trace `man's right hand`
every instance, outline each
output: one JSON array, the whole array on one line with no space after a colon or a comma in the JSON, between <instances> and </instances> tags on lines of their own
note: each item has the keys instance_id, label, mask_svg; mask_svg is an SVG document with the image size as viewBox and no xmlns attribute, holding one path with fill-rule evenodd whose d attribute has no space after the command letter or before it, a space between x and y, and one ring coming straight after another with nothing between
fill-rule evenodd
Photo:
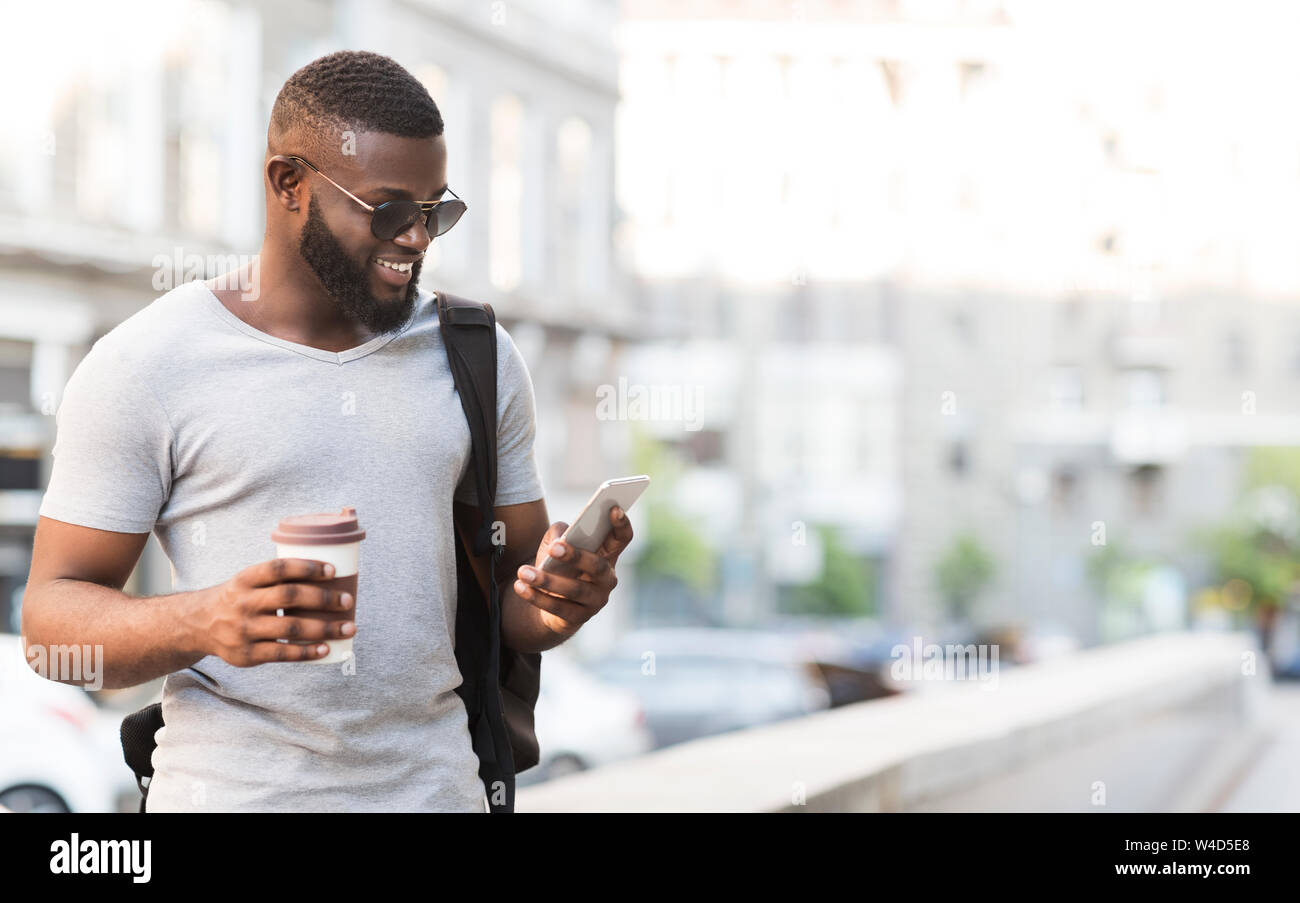
<instances>
[{"instance_id":1,"label":"man's right hand","mask_svg":"<svg viewBox=\"0 0 1300 903\"><path fill-rule=\"evenodd\" d=\"M334 575L333 565L308 559L276 558L248 567L227 582L210 588L193 614L195 632L201 639L203 655L216 655L233 665L246 667L267 663L318 659L328 654L328 647L319 641L348 638L355 634L354 599L343 591L303 581L330 580Z\"/></svg>"}]
</instances>

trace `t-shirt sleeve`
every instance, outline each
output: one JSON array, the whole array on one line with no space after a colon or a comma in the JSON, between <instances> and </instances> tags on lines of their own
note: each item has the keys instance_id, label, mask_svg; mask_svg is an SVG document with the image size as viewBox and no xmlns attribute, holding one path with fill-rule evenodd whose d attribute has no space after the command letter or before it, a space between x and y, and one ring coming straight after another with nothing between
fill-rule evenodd
<instances>
[{"instance_id":1,"label":"t-shirt sleeve","mask_svg":"<svg viewBox=\"0 0 1300 903\"><path fill-rule=\"evenodd\" d=\"M64 522L114 532L151 533L171 491L173 434L166 414L138 367L126 356L112 350L101 339L75 368L56 410L56 434L50 478L38 514Z\"/></svg>"},{"instance_id":2,"label":"t-shirt sleeve","mask_svg":"<svg viewBox=\"0 0 1300 903\"><path fill-rule=\"evenodd\" d=\"M508 332L498 322L497 326L498 348L498 483L494 506L517 504L542 499L544 495L534 451L536 424L534 388L526 364ZM454 496L456 500L475 505L477 500L472 460Z\"/></svg>"}]
</instances>

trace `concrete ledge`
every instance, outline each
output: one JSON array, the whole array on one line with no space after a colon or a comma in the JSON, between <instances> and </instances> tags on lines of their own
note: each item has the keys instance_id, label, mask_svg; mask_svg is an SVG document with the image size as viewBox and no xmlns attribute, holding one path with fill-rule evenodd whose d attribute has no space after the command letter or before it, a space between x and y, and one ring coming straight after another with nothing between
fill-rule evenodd
<instances>
[{"instance_id":1,"label":"concrete ledge","mask_svg":"<svg viewBox=\"0 0 1300 903\"><path fill-rule=\"evenodd\" d=\"M952 796L1092 743L1144 730L1173 713L1195 713L1199 730L1179 734L1180 755L1195 756L1184 746L1205 743L1224 730L1251 723L1269 683L1266 664L1251 635L1240 633L1177 633L1094 649L1036 665L1002 668L995 681L924 681L923 690L824 712L801 719L689 742L646 756L519 790L517 811L655 812L896 811L931 808ZM1243 674L1243 656L1255 655L1256 674Z\"/></svg>"}]
</instances>

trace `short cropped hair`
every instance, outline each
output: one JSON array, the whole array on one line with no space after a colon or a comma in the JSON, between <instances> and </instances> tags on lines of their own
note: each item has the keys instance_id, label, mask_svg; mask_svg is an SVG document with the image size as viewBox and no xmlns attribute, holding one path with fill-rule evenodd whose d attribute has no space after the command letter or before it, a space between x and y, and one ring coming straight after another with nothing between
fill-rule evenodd
<instances>
[{"instance_id":1,"label":"short cropped hair","mask_svg":"<svg viewBox=\"0 0 1300 903\"><path fill-rule=\"evenodd\" d=\"M319 153L324 147L338 147L338 136L344 131L374 131L406 137L434 137L442 135L444 126L438 107L421 82L389 56L363 51L339 51L316 59L294 72L280 89L272 109L268 133L268 147L274 153Z\"/></svg>"}]
</instances>

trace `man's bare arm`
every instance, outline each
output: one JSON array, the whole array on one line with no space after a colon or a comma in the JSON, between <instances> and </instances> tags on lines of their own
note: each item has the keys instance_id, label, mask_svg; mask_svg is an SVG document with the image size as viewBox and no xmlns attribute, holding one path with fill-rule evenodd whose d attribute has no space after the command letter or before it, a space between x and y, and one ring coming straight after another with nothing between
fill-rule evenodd
<instances>
[{"instance_id":1,"label":"man's bare arm","mask_svg":"<svg viewBox=\"0 0 1300 903\"><path fill-rule=\"evenodd\" d=\"M504 528L505 550L497 575L502 585L502 642L520 652L538 652L555 647L572 636L605 606L618 582L615 569L619 556L633 539L633 530L625 512L617 504L609 510L610 533L596 551L581 550L559 540L569 524L557 521L548 525L544 499L496 509ZM454 503L454 518L465 542L476 532L481 517L476 507ZM486 593L486 563L473 560L475 574ZM544 571L539 567L548 554L557 562L553 570Z\"/></svg>"},{"instance_id":2,"label":"man's bare arm","mask_svg":"<svg viewBox=\"0 0 1300 903\"><path fill-rule=\"evenodd\" d=\"M323 564L299 559L277 559L251 566L221 585L198 590L151 597L134 597L121 591L138 561L148 536L98 530L41 517L36 531L32 565L22 607L22 633L27 646L102 646L102 686L111 689L138 685L190 666L210 653L240 667L275 661L299 661L320 657L322 646L276 642L276 637L300 641L332 639L350 635L354 621L350 602L340 592L301 582L329 578ZM275 616L277 608L285 610L285 617Z\"/></svg>"},{"instance_id":3,"label":"man's bare arm","mask_svg":"<svg viewBox=\"0 0 1300 903\"><path fill-rule=\"evenodd\" d=\"M514 505L495 507L494 514L503 526L505 546L496 574L501 593L503 643L510 648L520 652L541 652L561 644L567 637L553 631L544 623L538 608L519 597L513 588L515 573L522 564L532 564L549 526L544 498L535 501ZM453 503L454 520L467 550L473 550L473 539L482 520L478 507L457 501ZM487 592L487 559L470 555L472 567L485 596Z\"/></svg>"},{"instance_id":4,"label":"man's bare arm","mask_svg":"<svg viewBox=\"0 0 1300 903\"><path fill-rule=\"evenodd\" d=\"M116 688L137 685L191 665L202 657L187 624L186 612L196 607L199 593L192 592L140 599L121 592L142 553L149 534L116 533L89 528L41 517L35 535L32 564L22 606L22 633L26 644L50 648L62 645L102 647L103 687Z\"/></svg>"}]
</instances>

